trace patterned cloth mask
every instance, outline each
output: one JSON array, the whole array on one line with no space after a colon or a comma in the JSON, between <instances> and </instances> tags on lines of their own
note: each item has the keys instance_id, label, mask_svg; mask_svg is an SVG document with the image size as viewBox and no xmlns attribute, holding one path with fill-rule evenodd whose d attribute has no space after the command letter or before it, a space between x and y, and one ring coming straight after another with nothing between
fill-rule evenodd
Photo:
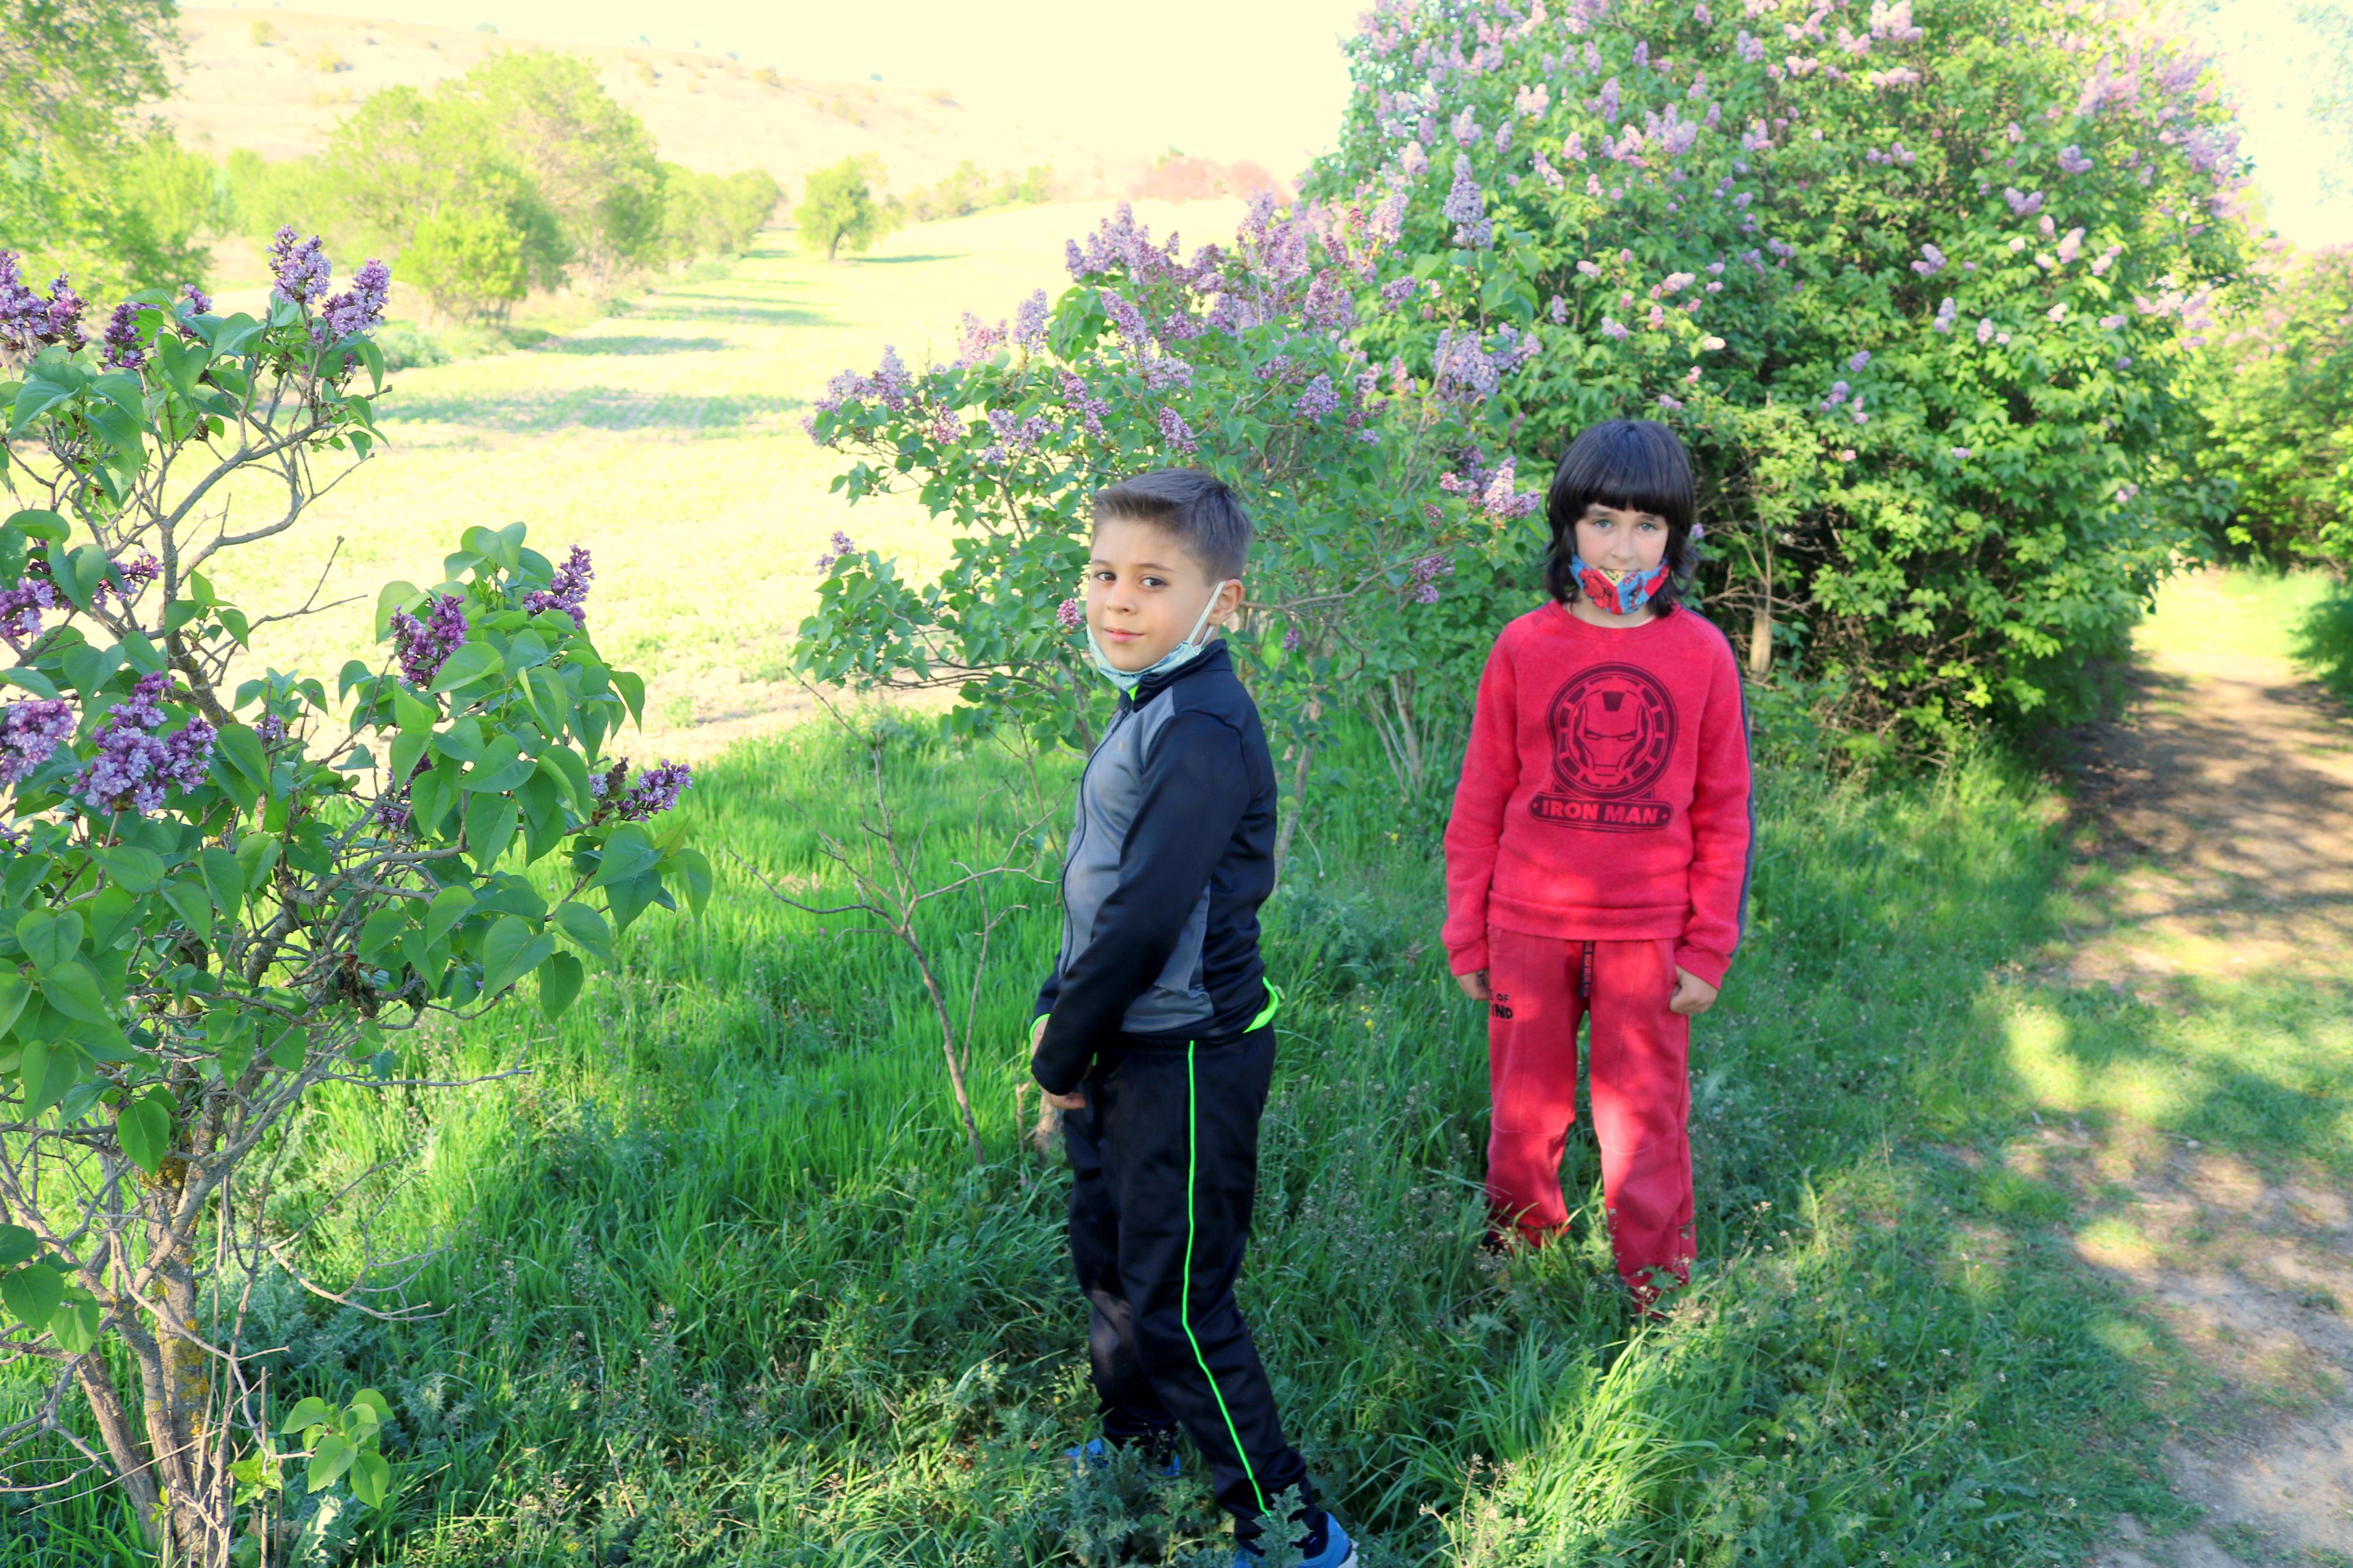
<instances>
[{"instance_id":1,"label":"patterned cloth mask","mask_svg":"<svg viewBox=\"0 0 2353 1568\"><path fill-rule=\"evenodd\" d=\"M1573 576L1587 598L1599 609L1612 615L1630 615L1644 607L1668 575L1668 564L1664 562L1646 572L1612 573L1591 565L1573 552L1571 563Z\"/></svg>"}]
</instances>

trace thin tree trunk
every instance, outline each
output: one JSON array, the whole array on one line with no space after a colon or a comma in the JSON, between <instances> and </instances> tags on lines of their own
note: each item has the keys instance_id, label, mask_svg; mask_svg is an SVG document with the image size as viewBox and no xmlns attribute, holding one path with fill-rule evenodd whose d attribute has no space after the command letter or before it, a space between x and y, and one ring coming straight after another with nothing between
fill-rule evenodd
<instances>
[{"instance_id":1,"label":"thin tree trunk","mask_svg":"<svg viewBox=\"0 0 2353 1568\"><path fill-rule=\"evenodd\" d=\"M1279 880L1287 863L1292 842L1304 809L1304 791L1314 750L1312 743L1301 742L1293 779L1292 810L1281 819L1275 848L1276 875Z\"/></svg>"},{"instance_id":2,"label":"thin tree trunk","mask_svg":"<svg viewBox=\"0 0 2353 1568\"><path fill-rule=\"evenodd\" d=\"M102 1444L111 1460L116 1477L129 1498L135 1519L152 1543L160 1541L168 1528L163 1515L163 1495L154 1471L135 1436L122 1400L102 1359L95 1350L81 1356L75 1371Z\"/></svg>"},{"instance_id":3,"label":"thin tree trunk","mask_svg":"<svg viewBox=\"0 0 2353 1568\"><path fill-rule=\"evenodd\" d=\"M1772 638L1773 624L1767 601L1760 599L1752 613L1747 664L1749 676L1753 679L1762 679L1769 669L1772 658Z\"/></svg>"},{"instance_id":4,"label":"thin tree trunk","mask_svg":"<svg viewBox=\"0 0 2353 1568\"><path fill-rule=\"evenodd\" d=\"M969 1148L976 1169L986 1168L986 1157L967 1090L963 1065L957 1053L955 1030L942 994L920 944L915 940L911 927L902 926L900 934L917 963L943 1034L943 1050L954 1093L967 1134Z\"/></svg>"}]
</instances>

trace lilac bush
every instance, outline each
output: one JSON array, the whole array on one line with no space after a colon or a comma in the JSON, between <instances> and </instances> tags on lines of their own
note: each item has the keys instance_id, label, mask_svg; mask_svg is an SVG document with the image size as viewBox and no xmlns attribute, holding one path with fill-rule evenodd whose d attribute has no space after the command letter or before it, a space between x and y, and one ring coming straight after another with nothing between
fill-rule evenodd
<instances>
[{"instance_id":1,"label":"lilac bush","mask_svg":"<svg viewBox=\"0 0 2353 1568\"><path fill-rule=\"evenodd\" d=\"M1250 500L1257 529L1247 608L1231 637L1279 742L1303 774L1318 727L1361 699L1412 679L1416 626L1427 629L1439 571L1421 565L1432 553L1525 552L1514 535L1534 502L1479 445L1485 407L1538 350L1535 333L1517 329L1455 333L1435 382L1371 356L1359 342L1361 296L1379 284L1397 238L1403 203L1388 199L1284 215L1261 197L1230 244L1185 252L1174 236L1158 240L1125 210L1067 249L1071 284L1056 301L1028 300L1010 329L969 318L955 362L912 369L892 350L871 374L838 376L807 424L814 439L853 460L839 484L851 499L912 489L956 539L951 565L932 584L904 582L895 563L838 535L797 653L822 679L956 687L958 721L974 729L1008 721L1040 737L1086 743L1103 690L1081 653L1079 588L1092 491L1125 474L1154 467L1198 463L1237 485Z\"/></svg>"},{"instance_id":2,"label":"lilac bush","mask_svg":"<svg viewBox=\"0 0 2353 1568\"><path fill-rule=\"evenodd\" d=\"M1383 0L1349 47L1356 88L1337 152L1309 178L1313 197L1403 204L1396 261L1419 285L1358 331L1367 353L1443 376L1459 339L1534 330L1544 344L1489 403L1490 422L1534 463L1597 418L1649 415L1674 424L1700 456L1717 544L1703 577L1710 614L1746 621L1754 670L1780 647L1845 687L1841 714L1866 743L1934 744L1976 716L2037 713L2071 698L2082 660L2109 651L2215 497L2199 472L2177 378L2211 327L2212 289L2242 264L2241 167L2214 76L2194 48L2119 9L1905 3L1423 4Z\"/></svg>"},{"instance_id":3,"label":"lilac bush","mask_svg":"<svg viewBox=\"0 0 2353 1568\"><path fill-rule=\"evenodd\" d=\"M348 664L336 684L278 671L236 679L252 625L207 576L220 552L286 531L318 491L372 452L383 359L370 338L392 284L382 263L364 263L340 292L321 245L282 230L271 253L275 289L265 317L216 315L200 290L140 292L111 310L94 343L68 279L36 292L0 250L0 457L18 507L0 523L0 681L22 692L0 715L0 1363L26 1363L37 1394L0 1415L0 1466L85 1485L78 1469L111 1475L162 1558L210 1564L273 1537L274 1494L289 1463L308 1458L310 1490L334 1486L379 1509L393 1490L377 1396L301 1400L283 1428L269 1419L241 1309L264 1270L305 1267L287 1220L273 1183L234 1180L248 1155L334 1135L297 1121L323 1085L393 1079L404 1037L429 1017L473 1016L529 984L554 1016L645 909L707 899L711 869L670 813L691 779L666 763L621 788L603 745L643 712L643 683L604 663L586 632L592 566L581 549L558 566L527 546L523 526L465 529L437 584L386 584L377 604L383 662ZM399 1305L375 1258L359 1257L321 1291ZM249 475L283 500L264 518L227 505Z\"/></svg>"}]
</instances>

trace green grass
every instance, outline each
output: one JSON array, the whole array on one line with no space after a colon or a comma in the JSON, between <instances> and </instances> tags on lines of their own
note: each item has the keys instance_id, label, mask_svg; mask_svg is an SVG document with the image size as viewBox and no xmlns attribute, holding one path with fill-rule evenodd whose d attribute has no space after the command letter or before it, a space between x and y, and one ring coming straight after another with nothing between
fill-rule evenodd
<instances>
[{"instance_id":1,"label":"green grass","mask_svg":"<svg viewBox=\"0 0 2353 1568\"><path fill-rule=\"evenodd\" d=\"M1440 866L1381 793L1333 787L1271 913L1271 961L1293 997L1266 1133L1260 1226L1244 1291L1296 1440L1378 1563L1849 1563L2073 1560L2104 1512L2169 1516L2147 1473L2155 1424L2138 1389L2157 1337L2069 1266L2051 1193L1973 1156L2021 1121L2031 1091L2005 1048L2033 994L2001 967L2042 925L2056 866L2050 800L1990 762L1914 787L1865 795L1788 767L1767 781L1754 931L1719 1009L1699 1030L1694 1099L1704 1273L1672 1324L1630 1335L1595 1220L1596 1153L1573 1139L1567 1178L1581 1206L1569 1243L1491 1275L1475 1266L1485 1079L1481 1030L1434 951ZM700 926L652 914L631 933L626 963L552 1030L523 1011L423 1043L409 1067L439 1074L531 1058L535 1075L472 1090L342 1094L322 1100L301 1170L308 1192L325 1193L372 1165L380 1239L448 1247L424 1284L448 1316L393 1330L281 1289L267 1305L281 1395L374 1383L399 1411L404 1500L356 1543L357 1561L989 1563L1062 1562L1071 1542L1114 1538L1145 1562L1215 1537L1200 1495L1124 1477L1072 1487L1053 1458L1088 1429L1082 1311L1059 1245L1060 1171L1015 1149L1026 997L1053 942L1050 892L997 943L975 1090L993 1164L969 1167L909 964L891 947L786 910L723 856L720 893ZM732 752L687 797L703 838L800 889L825 883L802 810L837 810L857 789L854 762L822 731L797 731ZM895 784L934 872L1027 816L1029 773L987 751L960 756L903 727L892 744ZM8 1520L0 1564L72 1562L108 1512L96 1500Z\"/></svg>"}]
</instances>

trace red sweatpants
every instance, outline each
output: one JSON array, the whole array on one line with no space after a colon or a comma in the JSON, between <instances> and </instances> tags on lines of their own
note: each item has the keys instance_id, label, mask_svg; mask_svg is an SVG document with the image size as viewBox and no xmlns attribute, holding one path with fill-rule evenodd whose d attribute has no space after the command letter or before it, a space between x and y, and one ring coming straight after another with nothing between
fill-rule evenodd
<instances>
[{"instance_id":1,"label":"red sweatpants","mask_svg":"<svg viewBox=\"0 0 2353 1568\"><path fill-rule=\"evenodd\" d=\"M1565 942L1493 928L1489 932L1490 1039L1493 1126L1488 1155L1488 1194L1498 1224L1515 1223L1531 1242L1540 1242L1567 1222L1559 1173L1567 1128L1575 1122L1578 1022L1591 1015L1588 1071L1592 1121L1599 1143L1609 1228L1618 1269L1639 1301L1651 1298L1653 1269L1686 1282L1693 1256L1694 1194L1689 1142L1688 1020L1668 1009L1674 984L1673 941Z\"/></svg>"}]
</instances>

